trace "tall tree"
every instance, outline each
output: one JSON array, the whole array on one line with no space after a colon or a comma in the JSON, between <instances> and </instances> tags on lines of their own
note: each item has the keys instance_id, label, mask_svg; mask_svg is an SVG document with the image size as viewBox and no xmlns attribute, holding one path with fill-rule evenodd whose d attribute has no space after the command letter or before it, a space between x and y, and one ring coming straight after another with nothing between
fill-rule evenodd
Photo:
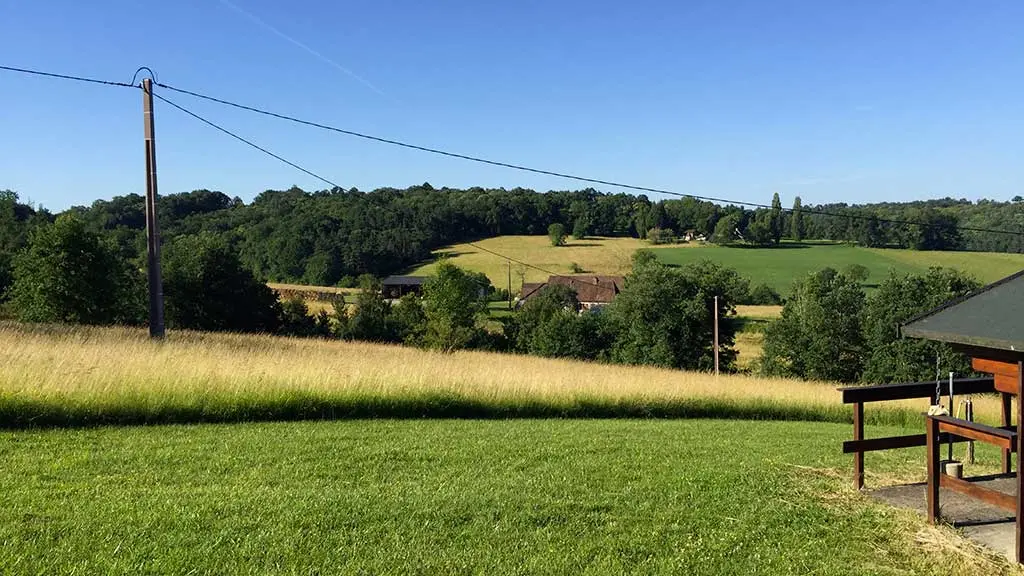
<instances>
[{"instance_id":1,"label":"tall tree","mask_svg":"<svg viewBox=\"0 0 1024 576\"><path fill-rule=\"evenodd\" d=\"M790 221L790 238L798 242L804 238L805 230L805 224L803 218L802 201L798 195L794 201Z\"/></svg>"},{"instance_id":2,"label":"tall tree","mask_svg":"<svg viewBox=\"0 0 1024 576\"><path fill-rule=\"evenodd\" d=\"M357 295L355 304L351 313L339 315L339 322L342 326L341 337L349 339L378 342L393 342L400 341L397 331L391 320L391 305L384 298L375 279L363 277L360 283L360 291Z\"/></svg>"},{"instance_id":3,"label":"tall tree","mask_svg":"<svg viewBox=\"0 0 1024 576\"><path fill-rule=\"evenodd\" d=\"M87 324L141 323L144 317L144 287L140 271L118 257L117 252L96 233L90 230L80 218L70 214L61 216L53 225L39 227L32 232L27 248L14 259L12 298L13 307L20 320L34 322L61 322Z\"/></svg>"},{"instance_id":4,"label":"tall tree","mask_svg":"<svg viewBox=\"0 0 1024 576\"><path fill-rule=\"evenodd\" d=\"M20 247L19 234L20 223L16 220L15 207L18 197L14 192L5 190L0 192L0 303L6 299L6 294L13 280L13 256Z\"/></svg>"},{"instance_id":5,"label":"tall tree","mask_svg":"<svg viewBox=\"0 0 1024 576\"><path fill-rule=\"evenodd\" d=\"M755 244L763 246L772 245L775 241L775 221L772 212L767 210L761 210L748 220L748 224L744 234L745 239Z\"/></svg>"},{"instance_id":6,"label":"tall tree","mask_svg":"<svg viewBox=\"0 0 1024 576\"><path fill-rule=\"evenodd\" d=\"M263 283L256 280L250 271L243 267L236 253L220 238L208 232L198 235L181 236L165 247L163 254L164 289L167 322L170 327L213 331L276 332L280 325L281 308L275 293Z\"/></svg>"},{"instance_id":7,"label":"tall tree","mask_svg":"<svg viewBox=\"0 0 1024 576\"><path fill-rule=\"evenodd\" d=\"M536 349L533 342L540 326L549 321L551 317L565 309L574 314L578 313L580 306L575 290L568 286L555 284L543 287L539 292L525 301L516 313L506 324L505 331L513 349L520 352L529 353Z\"/></svg>"},{"instance_id":8,"label":"tall tree","mask_svg":"<svg viewBox=\"0 0 1024 576\"><path fill-rule=\"evenodd\" d=\"M612 361L629 364L644 364L689 369L710 369L713 365L713 298L719 295L720 317L725 318L733 306L728 276L713 264L705 263L674 269L659 262L645 258L637 260L623 290L606 310L615 336L611 356ZM723 366L727 370L734 356L731 347L734 327L726 321L721 327L720 337L723 345L721 353Z\"/></svg>"},{"instance_id":9,"label":"tall tree","mask_svg":"<svg viewBox=\"0 0 1024 576\"><path fill-rule=\"evenodd\" d=\"M865 345L862 327L862 311L864 304L864 293L855 282L831 268L827 268L808 276L797 284L783 309L781 317L766 329L762 368L769 375L793 376L818 380L852 382L860 378L865 358Z\"/></svg>"},{"instance_id":10,"label":"tall tree","mask_svg":"<svg viewBox=\"0 0 1024 576\"><path fill-rule=\"evenodd\" d=\"M565 244L565 228L563 224L559 223L554 223L548 226L548 234L551 245L557 247Z\"/></svg>"},{"instance_id":11,"label":"tall tree","mask_svg":"<svg viewBox=\"0 0 1024 576\"><path fill-rule=\"evenodd\" d=\"M948 345L936 342L898 338L898 326L916 315L934 308L949 300L961 297L980 286L974 279L956 270L940 268L932 268L925 274L902 275L892 272L868 299L864 311L864 327L869 354L862 380L873 383L923 381L934 379L937 359L942 373L952 371L962 376L971 373L970 363L962 354L954 352Z\"/></svg>"},{"instance_id":12,"label":"tall tree","mask_svg":"<svg viewBox=\"0 0 1024 576\"><path fill-rule=\"evenodd\" d=\"M742 222L742 214L737 210L726 215L717 221L711 241L716 244L721 245L726 245L734 243L737 239L737 231Z\"/></svg>"},{"instance_id":13,"label":"tall tree","mask_svg":"<svg viewBox=\"0 0 1024 576\"><path fill-rule=\"evenodd\" d=\"M784 232L784 219L780 196L776 191L773 196L769 224L769 229L771 237L771 242L775 244L779 244Z\"/></svg>"},{"instance_id":14,"label":"tall tree","mask_svg":"<svg viewBox=\"0 0 1024 576\"><path fill-rule=\"evenodd\" d=\"M437 267L435 276L424 285L424 311L427 320L423 343L428 347L448 352L467 347L482 337L482 331L477 325L478 318L487 309L478 280L450 262L442 261Z\"/></svg>"},{"instance_id":15,"label":"tall tree","mask_svg":"<svg viewBox=\"0 0 1024 576\"><path fill-rule=\"evenodd\" d=\"M953 214L932 208L925 208L917 211L914 219L918 224L912 232L912 248L919 250L957 250L962 248L963 238L957 217Z\"/></svg>"}]
</instances>

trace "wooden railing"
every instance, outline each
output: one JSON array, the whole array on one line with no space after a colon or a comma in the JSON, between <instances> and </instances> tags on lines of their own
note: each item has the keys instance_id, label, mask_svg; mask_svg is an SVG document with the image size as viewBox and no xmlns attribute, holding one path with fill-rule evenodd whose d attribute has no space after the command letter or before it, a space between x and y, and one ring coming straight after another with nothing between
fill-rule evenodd
<instances>
[{"instance_id":1,"label":"wooden railing","mask_svg":"<svg viewBox=\"0 0 1024 576\"><path fill-rule=\"evenodd\" d=\"M928 472L927 497L927 516L932 525L940 520L939 496L941 487L977 498L987 503L1012 512L1018 512L1017 494L1021 494L1023 476L1018 476L1016 494L1009 494L970 481L946 474L941 468L940 451L940 442L935 442L943 433L991 444L999 447L1005 452L1016 452L1018 442L1016 427L995 427L944 416L926 416L928 436L927 462Z\"/></svg>"},{"instance_id":2,"label":"wooden railing","mask_svg":"<svg viewBox=\"0 0 1024 576\"><path fill-rule=\"evenodd\" d=\"M845 387L837 389L842 393L843 404L853 404L854 439L843 443L843 453L854 453L854 484L857 489L862 489L864 484L864 453L881 450L922 446L927 444L928 434L918 434L867 439L864 438L864 404L874 402L922 398L934 398L936 391L936 382L917 382L908 383ZM955 395L991 393L996 392L993 377L954 379L953 386ZM1002 399L1003 426L1008 425L1010 416L1010 395L1001 393ZM943 433L939 438L940 442L964 442L966 438ZM1003 450L1003 471L1009 471L1010 454L1008 450ZM945 398L949 392L949 382L943 382L940 386L940 395Z\"/></svg>"}]
</instances>

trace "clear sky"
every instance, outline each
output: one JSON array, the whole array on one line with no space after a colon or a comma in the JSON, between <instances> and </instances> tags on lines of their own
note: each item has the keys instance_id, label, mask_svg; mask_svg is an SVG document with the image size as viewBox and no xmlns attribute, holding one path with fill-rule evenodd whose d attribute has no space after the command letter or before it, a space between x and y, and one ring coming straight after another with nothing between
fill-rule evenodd
<instances>
[{"instance_id":1,"label":"clear sky","mask_svg":"<svg viewBox=\"0 0 1024 576\"><path fill-rule=\"evenodd\" d=\"M765 202L777 190L787 203L797 194L807 203L904 200L943 196L1006 199L1024 192L1024 2L1019 1L706 1L517 0L512 2L379 0L355 2L343 0L0 0L0 64L127 81L139 65L151 66L162 82L358 131L484 157L683 192ZM86 85L0 72L0 185L55 210L144 189L141 97L137 90ZM424 154L288 124L165 92L165 96L348 188L403 187L428 181L434 185L577 188L580 184ZM158 165L161 194L208 187L249 200L261 190L292 185L315 190L326 186L157 102Z\"/></svg>"}]
</instances>

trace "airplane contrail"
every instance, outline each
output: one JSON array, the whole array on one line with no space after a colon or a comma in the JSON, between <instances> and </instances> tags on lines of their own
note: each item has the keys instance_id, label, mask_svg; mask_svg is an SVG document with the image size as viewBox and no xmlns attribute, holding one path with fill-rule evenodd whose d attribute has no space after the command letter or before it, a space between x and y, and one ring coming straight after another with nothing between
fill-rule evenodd
<instances>
[{"instance_id":1,"label":"airplane contrail","mask_svg":"<svg viewBox=\"0 0 1024 576\"><path fill-rule=\"evenodd\" d=\"M391 97L366 79L298 40L281 31L255 15L229 0L218 0L223 4L228 7L251 20L255 23L330 65L357 81L378 94L386 98L391 99Z\"/></svg>"}]
</instances>

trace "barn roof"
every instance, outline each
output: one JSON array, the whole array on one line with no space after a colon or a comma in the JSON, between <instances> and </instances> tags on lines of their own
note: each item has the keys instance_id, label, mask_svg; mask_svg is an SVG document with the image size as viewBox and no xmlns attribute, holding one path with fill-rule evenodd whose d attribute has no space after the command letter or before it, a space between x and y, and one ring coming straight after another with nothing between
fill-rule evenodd
<instances>
[{"instance_id":1,"label":"barn roof","mask_svg":"<svg viewBox=\"0 0 1024 576\"><path fill-rule=\"evenodd\" d=\"M998 281L909 320L901 326L901 333L905 336L978 347L1019 352L1024 351L1024 270Z\"/></svg>"},{"instance_id":2,"label":"barn roof","mask_svg":"<svg viewBox=\"0 0 1024 576\"><path fill-rule=\"evenodd\" d=\"M526 283L524 282L522 286L520 298L524 300L535 294L545 286L548 284L546 282L532 283Z\"/></svg>"},{"instance_id":3,"label":"barn roof","mask_svg":"<svg viewBox=\"0 0 1024 576\"><path fill-rule=\"evenodd\" d=\"M428 278L421 276L391 276L382 280L382 285L389 285L393 286L402 285L423 285Z\"/></svg>"},{"instance_id":4,"label":"barn roof","mask_svg":"<svg viewBox=\"0 0 1024 576\"><path fill-rule=\"evenodd\" d=\"M520 299L525 300L536 294L544 287L548 285L564 285L573 289L577 294L577 299L582 303L611 303L624 286L626 280L621 276L581 275L583 276L551 276L545 283L524 283Z\"/></svg>"}]
</instances>

